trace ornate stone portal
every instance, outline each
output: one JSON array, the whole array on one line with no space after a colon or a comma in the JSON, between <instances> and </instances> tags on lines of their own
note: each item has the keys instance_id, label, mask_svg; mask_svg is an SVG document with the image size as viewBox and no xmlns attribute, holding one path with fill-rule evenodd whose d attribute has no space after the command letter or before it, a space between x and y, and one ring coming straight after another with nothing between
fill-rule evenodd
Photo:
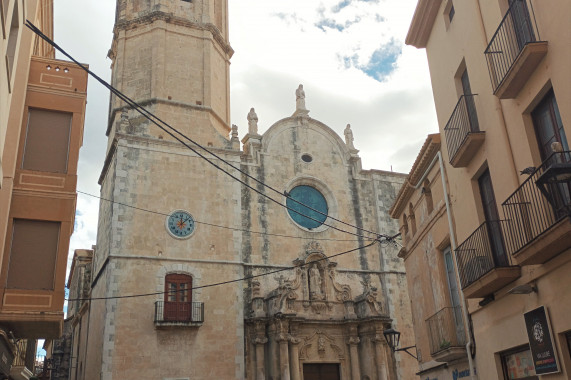
<instances>
[{"instance_id":1,"label":"ornate stone portal","mask_svg":"<svg viewBox=\"0 0 571 380\"><path fill-rule=\"evenodd\" d=\"M302 380L304 363L333 363L339 365L341 379L359 380L366 378L384 380L394 379L393 357L381 332L392 322L375 287L368 282L361 282L362 287L354 297L355 289L338 281L337 263L329 260L318 242L313 241L306 246L302 256L294 261L293 273L288 279L284 274L275 278L276 288L264 289L258 280L253 280L251 284L252 297L250 318L246 319L247 325L248 369L247 378L251 380Z\"/></svg>"}]
</instances>

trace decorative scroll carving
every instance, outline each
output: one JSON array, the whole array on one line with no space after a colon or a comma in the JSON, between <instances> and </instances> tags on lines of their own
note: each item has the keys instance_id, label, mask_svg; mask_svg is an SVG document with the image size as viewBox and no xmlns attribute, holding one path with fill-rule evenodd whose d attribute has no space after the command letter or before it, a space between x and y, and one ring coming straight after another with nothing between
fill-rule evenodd
<instances>
[{"instance_id":1,"label":"decorative scroll carving","mask_svg":"<svg viewBox=\"0 0 571 380\"><path fill-rule=\"evenodd\" d=\"M263 345L268 342L268 338L266 337L256 337L253 339L253 343L257 345L259 345L257 344Z\"/></svg>"},{"instance_id":2,"label":"decorative scroll carving","mask_svg":"<svg viewBox=\"0 0 571 380\"><path fill-rule=\"evenodd\" d=\"M293 301L297 299L296 291L300 286L302 282L302 269L298 267L295 270L295 277L292 279L284 280L283 275L275 279L280 283L277 290L279 297L278 305L279 303L279 312L284 313L290 313L295 312L294 307L294 303Z\"/></svg>"},{"instance_id":3,"label":"decorative scroll carving","mask_svg":"<svg viewBox=\"0 0 571 380\"><path fill-rule=\"evenodd\" d=\"M338 302L343 302L352 300L351 289L349 285L343 285L338 283L335 278L336 276L336 272L335 268L337 264L335 263L330 263L328 271L331 282L335 291L335 296Z\"/></svg>"},{"instance_id":4,"label":"decorative scroll carving","mask_svg":"<svg viewBox=\"0 0 571 380\"><path fill-rule=\"evenodd\" d=\"M360 343L360 338L358 336L354 336L349 338L348 343L351 345L356 345Z\"/></svg>"},{"instance_id":5,"label":"decorative scroll carving","mask_svg":"<svg viewBox=\"0 0 571 380\"><path fill-rule=\"evenodd\" d=\"M310 352L313 352L313 355L317 354L322 359L327 356L329 359L344 360L344 353L342 348L335 344L335 340L325 333L317 329L314 333L309 336L304 338L304 343L300 350L300 360L306 360L310 359ZM315 351L310 350L315 346Z\"/></svg>"},{"instance_id":6,"label":"decorative scroll carving","mask_svg":"<svg viewBox=\"0 0 571 380\"><path fill-rule=\"evenodd\" d=\"M306 256L316 253L323 255L324 253L324 251L321 245L316 241L312 241L308 243L305 248L306 252Z\"/></svg>"},{"instance_id":7,"label":"decorative scroll carving","mask_svg":"<svg viewBox=\"0 0 571 380\"><path fill-rule=\"evenodd\" d=\"M378 293L377 288L373 286L370 281L364 281L362 283L364 287L364 291L362 295L356 298L360 301L366 304L365 308L369 310L363 311L368 315L381 315L382 311L381 304L377 301Z\"/></svg>"}]
</instances>

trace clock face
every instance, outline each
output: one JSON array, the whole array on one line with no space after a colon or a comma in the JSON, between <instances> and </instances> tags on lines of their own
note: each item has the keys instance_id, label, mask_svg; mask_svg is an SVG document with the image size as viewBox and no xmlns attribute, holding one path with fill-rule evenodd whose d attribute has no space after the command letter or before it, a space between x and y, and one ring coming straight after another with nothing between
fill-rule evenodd
<instances>
[{"instance_id":1,"label":"clock face","mask_svg":"<svg viewBox=\"0 0 571 380\"><path fill-rule=\"evenodd\" d=\"M167 231L175 238L184 239L190 237L193 233L195 229L195 222L191 214L183 210L175 210L167 217L166 224Z\"/></svg>"}]
</instances>

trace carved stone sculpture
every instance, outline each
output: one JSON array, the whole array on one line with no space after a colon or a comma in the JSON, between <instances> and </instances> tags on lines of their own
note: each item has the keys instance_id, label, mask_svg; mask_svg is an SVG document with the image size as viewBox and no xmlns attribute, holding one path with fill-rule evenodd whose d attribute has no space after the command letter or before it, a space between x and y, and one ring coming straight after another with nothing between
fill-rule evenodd
<instances>
[{"instance_id":1,"label":"carved stone sculpture","mask_svg":"<svg viewBox=\"0 0 571 380\"><path fill-rule=\"evenodd\" d=\"M305 104L305 93L303 89L303 85L301 84L300 84L296 91L296 110L307 110Z\"/></svg>"},{"instance_id":2,"label":"carved stone sculpture","mask_svg":"<svg viewBox=\"0 0 571 380\"><path fill-rule=\"evenodd\" d=\"M355 148L353 142L354 140L353 135L350 124L347 124L347 125L344 131L345 138L345 142L347 146L350 150L355 150Z\"/></svg>"},{"instance_id":3,"label":"carved stone sculpture","mask_svg":"<svg viewBox=\"0 0 571 380\"><path fill-rule=\"evenodd\" d=\"M254 108L251 108L247 116L248 124L248 133L250 134L257 135L258 133L258 118Z\"/></svg>"},{"instance_id":4,"label":"carved stone sculpture","mask_svg":"<svg viewBox=\"0 0 571 380\"><path fill-rule=\"evenodd\" d=\"M324 297L322 287L322 280L320 272L317 264L313 264L309 269L309 279L310 295L310 299L315 300L322 300Z\"/></svg>"}]
</instances>

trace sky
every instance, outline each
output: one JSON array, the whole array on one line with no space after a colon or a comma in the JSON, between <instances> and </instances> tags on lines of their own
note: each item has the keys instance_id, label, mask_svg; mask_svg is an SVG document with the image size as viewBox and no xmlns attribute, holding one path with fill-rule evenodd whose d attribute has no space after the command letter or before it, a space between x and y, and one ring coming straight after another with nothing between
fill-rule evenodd
<instances>
[{"instance_id":1,"label":"sky","mask_svg":"<svg viewBox=\"0 0 571 380\"><path fill-rule=\"evenodd\" d=\"M247 131L247 112L254 106L259 119L259 132L263 133L275 122L292 114L295 109L295 89L303 83L309 116L326 124L343 137L343 128L351 123L355 146L360 152L364 169L378 169L408 173L427 134L438 131L425 51L403 44L418 0L229 0L230 43L235 52L231 60L230 73L231 123L238 125L240 140ZM115 7L115 0L54 0L54 40L76 59L89 65L92 71L107 80L110 76L110 60L106 57L111 44ZM80 152L77 190L99 195L98 179L104 160L109 92L91 77L89 81L83 145ZM82 194L78 194L75 229L71 240L69 262L75 249L91 248L95 243L99 200Z\"/></svg>"}]
</instances>

